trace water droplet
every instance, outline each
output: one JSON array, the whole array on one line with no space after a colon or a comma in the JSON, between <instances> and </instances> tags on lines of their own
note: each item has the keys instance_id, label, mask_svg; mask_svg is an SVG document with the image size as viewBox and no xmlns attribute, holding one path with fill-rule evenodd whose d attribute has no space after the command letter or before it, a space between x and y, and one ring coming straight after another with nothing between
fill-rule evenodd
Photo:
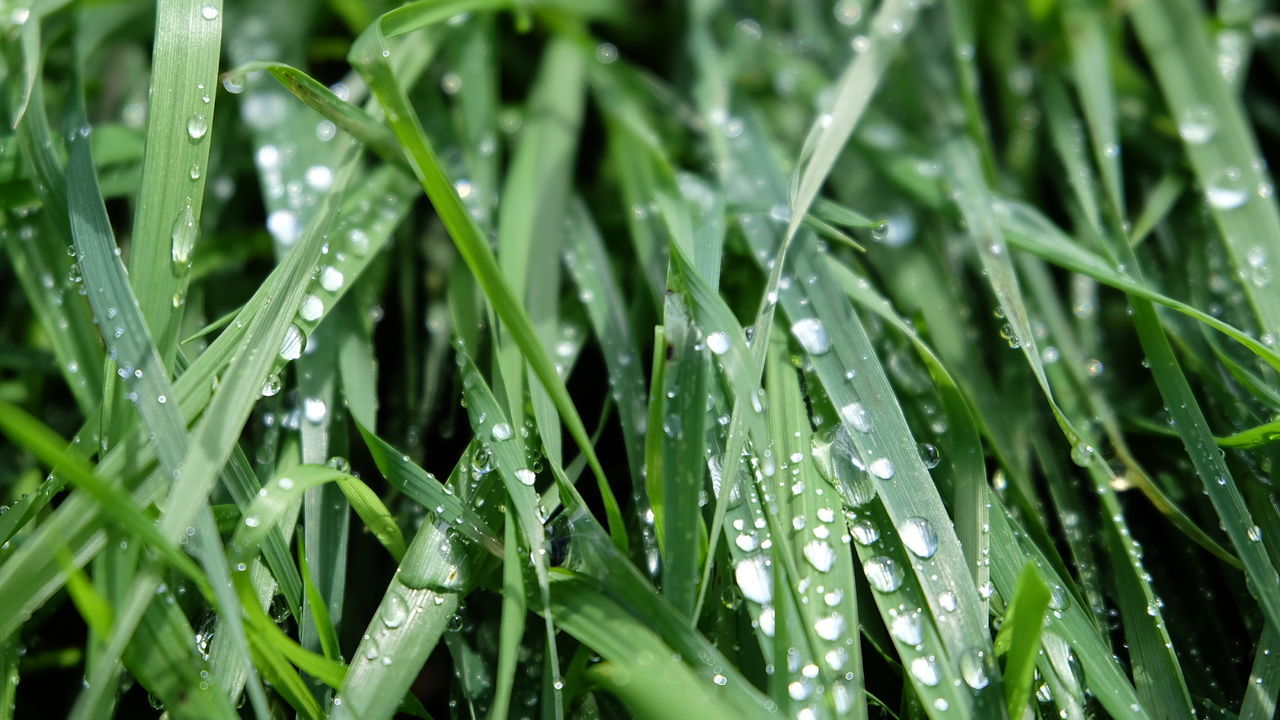
<instances>
[{"instance_id":1,"label":"water droplet","mask_svg":"<svg viewBox=\"0 0 1280 720\"><path fill-rule=\"evenodd\" d=\"M919 611L914 610L907 612L903 612L894 617L890 623L890 631L894 638L906 645L914 647L922 643L923 637L921 617Z\"/></svg>"},{"instance_id":2,"label":"water droplet","mask_svg":"<svg viewBox=\"0 0 1280 720\"><path fill-rule=\"evenodd\" d=\"M1195 145L1203 144L1211 139L1215 133L1217 128L1216 116L1212 107L1206 104L1198 104L1189 106L1185 109L1179 121L1178 130L1181 137L1185 142Z\"/></svg>"},{"instance_id":3,"label":"water droplet","mask_svg":"<svg viewBox=\"0 0 1280 720\"><path fill-rule=\"evenodd\" d=\"M826 329L821 320L814 318L807 318L795 322L791 328L793 334L806 352L812 355L823 355L830 349L830 342Z\"/></svg>"},{"instance_id":4,"label":"water droplet","mask_svg":"<svg viewBox=\"0 0 1280 720\"><path fill-rule=\"evenodd\" d=\"M462 79L456 72L446 72L441 79L441 87L444 92L449 95L453 95L460 91L462 87Z\"/></svg>"},{"instance_id":5,"label":"water droplet","mask_svg":"<svg viewBox=\"0 0 1280 720\"><path fill-rule=\"evenodd\" d=\"M171 235L171 258L176 268L183 271L190 267L192 251L196 242L197 232L196 223L190 198L188 198L183 209L177 217L173 225Z\"/></svg>"},{"instance_id":6,"label":"water droplet","mask_svg":"<svg viewBox=\"0 0 1280 720\"><path fill-rule=\"evenodd\" d=\"M757 555L740 561L735 565L735 578L743 596L749 600L762 605L769 603L772 597L772 572L766 557Z\"/></svg>"},{"instance_id":7,"label":"water droplet","mask_svg":"<svg viewBox=\"0 0 1280 720\"><path fill-rule=\"evenodd\" d=\"M241 94L244 90L244 86L243 79L229 74L224 74L221 79L222 84L225 90L231 94Z\"/></svg>"},{"instance_id":8,"label":"water droplet","mask_svg":"<svg viewBox=\"0 0 1280 720\"><path fill-rule=\"evenodd\" d=\"M380 613L380 617L383 625L390 629L394 629L400 627L408 617L409 613L408 607L406 602L399 593L393 592L388 595Z\"/></svg>"},{"instance_id":9,"label":"water droplet","mask_svg":"<svg viewBox=\"0 0 1280 720\"><path fill-rule=\"evenodd\" d=\"M317 398L306 398L304 401L304 415L309 423L316 424L320 424L325 420L327 413L327 405L324 400Z\"/></svg>"},{"instance_id":10,"label":"water droplet","mask_svg":"<svg viewBox=\"0 0 1280 720\"><path fill-rule=\"evenodd\" d=\"M245 518L244 521L245 526L252 528L256 528L260 526L260 521L258 517L252 515Z\"/></svg>"},{"instance_id":11,"label":"water droplet","mask_svg":"<svg viewBox=\"0 0 1280 720\"><path fill-rule=\"evenodd\" d=\"M940 607L947 612L954 612L958 607L956 594L948 590L943 592L938 595L938 602Z\"/></svg>"},{"instance_id":12,"label":"water droplet","mask_svg":"<svg viewBox=\"0 0 1280 720\"><path fill-rule=\"evenodd\" d=\"M306 171L305 178L307 183L318 190L326 190L332 185L333 179L333 172L329 167L321 165L310 166Z\"/></svg>"},{"instance_id":13,"label":"water droplet","mask_svg":"<svg viewBox=\"0 0 1280 720\"><path fill-rule=\"evenodd\" d=\"M603 64L610 64L617 60L618 56L618 50L613 44L605 42L598 45L595 52L596 59Z\"/></svg>"},{"instance_id":14,"label":"water droplet","mask_svg":"<svg viewBox=\"0 0 1280 720\"><path fill-rule=\"evenodd\" d=\"M336 134L337 128L333 122L325 120L317 123L315 130L316 137L323 142L327 142L333 139Z\"/></svg>"},{"instance_id":15,"label":"water droplet","mask_svg":"<svg viewBox=\"0 0 1280 720\"><path fill-rule=\"evenodd\" d=\"M303 299L299 308L299 316L305 321L310 322L314 322L318 320L322 317L324 310L323 303L320 298L313 294L308 294Z\"/></svg>"},{"instance_id":16,"label":"water droplet","mask_svg":"<svg viewBox=\"0 0 1280 720\"><path fill-rule=\"evenodd\" d=\"M265 397L269 397L274 396L279 393L282 388L282 381L278 374L272 374L265 381L260 394Z\"/></svg>"},{"instance_id":17,"label":"water droplet","mask_svg":"<svg viewBox=\"0 0 1280 720\"><path fill-rule=\"evenodd\" d=\"M816 634L821 638L830 641L835 641L839 639L846 629L846 622L843 616L838 613L834 613L820 618L814 622L814 629Z\"/></svg>"},{"instance_id":18,"label":"water droplet","mask_svg":"<svg viewBox=\"0 0 1280 720\"><path fill-rule=\"evenodd\" d=\"M835 554L833 548L828 542L821 540L815 540L806 544L803 548L803 555L810 565L820 572L828 572L835 563Z\"/></svg>"},{"instance_id":19,"label":"water droplet","mask_svg":"<svg viewBox=\"0 0 1280 720\"><path fill-rule=\"evenodd\" d=\"M519 482L527 486L533 486L536 480L536 474L531 470L527 468L522 468L515 471L515 475Z\"/></svg>"},{"instance_id":20,"label":"water droplet","mask_svg":"<svg viewBox=\"0 0 1280 720\"><path fill-rule=\"evenodd\" d=\"M870 433L872 429L872 424L868 413L864 406L858 402L852 402L845 405L840 408L840 415L843 421L856 430L863 433Z\"/></svg>"},{"instance_id":21,"label":"water droplet","mask_svg":"<svg viewBox=\"0 0 1280 720\"><path fill-rule=\"evenodd\" d=\"M885 556L876 556L864 562L863 569L869 583L874 589L885 593L892 592L900 587L904 577L902 569L892 558Z\"/></svg>"},{"instance_id":22,"label":"water droplet","mask_svg":"<svg viewBox=\"0 0 1280 720\"><path fill-rule=\"evenodd\" d=\"M711 352L717 355L723 355L727 353L730 348L730 340L726 332L714 332L707 337L706 343Z\"/></svg>"},{"instance_id":23,"label":"water droplet","mask_svg":"<svg viewBox=\"0 0 1280 720\"><path fill-rule=\"evenodd\" d=\"M193 114L187 124L187 129L189 137L194 141L200 141L207 133L209 128L207 118L202 114Z\"/></svg>"},{"instance_id":24,"label":"water droplet","mask_svg":"<svg viewBox=\"0 0 1280 720\"><path fill-rule=\"evenodd\" d=\"M282 208L272 211L267 218L267 229L278 242L286 246L291 246L296 242L299 229L297 215L291 210Z\"/></svg>"},{"instance_id":25,"label":"water droplet","mask_svg":"<svg viewBox=\"0 0 1280 720\"><path fill-rule=\"evenodd\" d=\"M850 526L850 533L855 541L864 546L869 546L879 540L880 534L878 528L868 519L861 519Z\"/></svg>"},{"instance_id":26,"label":"water droplet","mask_svg":"<svg viewBox=\"0 0 1280 720\"><path fill-rule=\"evenodd\" d=\"M320 284L323 289L329 292L334 293L340 290L344 282L345 278L344 274L339 270L332 266L325 266L321 272L320 279Z\"/></svg>"},{"instance_id":27,"label":"water droplet","mask_svg":"<svg viewBox=\"0 0 1280 720\"><path fill-rule=\"evenodd\" d=\"M507 423L505 422L495 423L491 429L491 435L494 440L501 441L509 439L512 435L512 427Z\"/></svg>"},{"instance_id":28,"label":"water droplet","mask_svg":"<svg viewBox=\"0 0 1280 720\"><path fill-rule=\"evenodd\" d=\"M193 180L198 180L201 176L201 172L200 168L198 164L193 162L190 169L189 173L189 177Z\"/></svg>"},{"instance_id":29,"label":"water droplet","mask_svg":"<svg viewBox=\"0 0 1280 720\"><path fill-rule=\"evenodd\" d=\"M888 480L894 476L895 470L893 463L887 458L880 457L874 460L868 465L868 470L879 479Z\"/></svg>"},{"instance_id":30,"label":"water droplet","mask_svg":"<svg viewBox=\"0 0 1280 720\"><path fill-rule=\"evenodd\" d=\"M862 8L860 3L856 0L838 0L835 4L833 12L838 23L845 26L851 26L856 24L862 17Z\"/></svg>"},{"instance_id":31,"label":"water droplet","mask_svg":"<svg viewBox=\"0 0 1280 720\"><path fill-rule=\"evenodd\" d=\"M211 21L217 19L219 13L218 8L213 5L205 5L201 10L201 15L205 20L209 20Z\"/></svg>"},{"instance_id":32,"label":"water droplet","mask_svg":"<svg viewBox=\"0 0 1280 720\"><path fill-rule=\"evenodd\" d=\"M304 344L304 336L300 329L295 325L290 325L283 339L279 354L282 359L287 360L294 360L300 357Z\"/></svg>"},{"instance_id":33,"label":"water droplet","mask_svg":"<svg viewBox=\"0 0 1280 720\"><path fill-rule=\"evenodd\" d=\"M911 674L917 681L926 686L931 687L937 686L940 680L939 669L934 656L922 656L912 659L910 666Z\"/></svg>"},{"instance_id":34,"label":"water droplet","mask_svg":"<svg viewBox=\"0 0 1280 720\"><path fill-rule=\"evenodd\" d=\"M875 498L877 493L877 488L865 471L848 431L841 426L824 429L815 440L812 454L819 471L828 481L839 490L845 502L855 507L863 505Z\"/></svg>"},{"instance_id":35,"label":"water droplet","mask_svg":"<svg viewBox=\"0 0 1280 720\"><path fill-rule=\"evenodd\" d=\"M985 655L984 651L975 649L962 654L959 661L960 673L965 683L973 689L978 690L984 688L990 683L986 670Z\"/></svg>"},{"instance_id":36,"label":"water droplet","mask_svg":"<svg viewBox=\"0 0 1280 720\"><path fill-rule=\"evenodd\" d=\"M931 525L926 519L919 517L912 517L903 522L899 528L899 534L904 545L911 552L918 557L925 559L931 558L937 550L937 536Z\"/></svg>"},{"instance_id":37,"label":"water droplet","mask_svg":"<svg viewBox=\"0 0 1280 720\"><path fill-rule=\"evenodd\" d=\"M1237 167L1227 167L1215 173L1209 180L1205 190L1205 196L1210 205L1221 210L1228 210L1238 208L1245 204L1249 197L1249 191L1243 172Z\"/></svg>"}]
</instances>

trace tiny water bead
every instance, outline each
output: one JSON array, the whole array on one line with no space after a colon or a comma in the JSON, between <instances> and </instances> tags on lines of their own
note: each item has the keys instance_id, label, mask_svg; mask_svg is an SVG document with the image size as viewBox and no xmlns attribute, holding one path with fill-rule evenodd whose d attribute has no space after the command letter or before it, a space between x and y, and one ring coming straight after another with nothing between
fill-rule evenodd
<instances>
[{"instance_id":1,"label":"tiny water bead","mask_svg":"<svg viewBox=\"0 0 1280 720\"><path fill-rule=\"evenodd\" d=\"M793 334L804 350L811 355L822 355L830 350L830 340L826 329L821 320L814 318L806 318L793 323L791 329Z\"/></svg>"}]
</instances>

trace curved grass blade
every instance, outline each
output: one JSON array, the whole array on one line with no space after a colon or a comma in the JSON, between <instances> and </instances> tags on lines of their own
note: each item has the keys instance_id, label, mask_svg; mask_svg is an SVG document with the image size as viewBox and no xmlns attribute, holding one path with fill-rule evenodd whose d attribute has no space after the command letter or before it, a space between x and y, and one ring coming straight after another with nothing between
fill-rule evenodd
<instances>
[{"instance_id":1,"label":"curved grass blade","mask_svg":"<svg viewBox=\"0 0 1280 720\"><path fill-rule=\"evenodd\" d=\"M452 16L441 12L433 3L418 2L403 7L380 18L357 39L348 59L361 73L386 112L393 131L406 151L414 171L464 260L556 407L571 436L578 445L594 475L606 508L611 535L620 547L626 547L627 541L618 505L582 421L553 365L539 341L523 305L507 284L487 242L463 204L441 164L387 59L391 52L386 39Z\"/></svg>"}]
</instances>

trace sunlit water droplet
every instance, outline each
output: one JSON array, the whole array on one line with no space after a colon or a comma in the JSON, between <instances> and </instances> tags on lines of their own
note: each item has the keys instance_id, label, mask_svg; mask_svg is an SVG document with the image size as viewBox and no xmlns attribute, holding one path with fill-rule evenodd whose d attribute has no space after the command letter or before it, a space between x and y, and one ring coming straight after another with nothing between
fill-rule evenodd
<instances>
[{"instance_id":1,"label":"sunlit water droplet","mask_svg":"<svg viewBox=\"0 0 1280 720\"><path fill-rule=\"evenodd\" d=\"M864 406L858 402L852 402L845 405L840 408L840 415L843 421L856 430L863 433L870 433L872 429L872 424L868 413Z\"/></svg>"},{"instance_id":2,"label":"sunlit water droplet","mask_svg":"<svg viewBox=\"0 0 1280 720\"><path fill-rule=\"evenodd\" d=\"M313 294L308 294L303 299L299 308L299 317L308 322L314 322L320 319L324 312L323 302L320 298Z\"/></svg>"},{"instance_id":3,"label":"sunlit water droplet","mask_svg":"<svg viewBox=\"0 0 1280 720\"><path fill-rule=\"evenodd\" d=\"M274 396L279 393L282 388L282 381L278 374L272 374L265 381L260 394L265 397L269 397Z\"/></svg>"},{"instance_id":4,"label":"sunlit water droplet","mask_svg":"<svg viewBox=\"0 0 1280 720\"><path fill-rule=\"evenodd\" d=\"M209 20L211 21L217 19L219 13L218 8L213 5L205 5L201 10L201 15L205 20Z\"/></svg>"},{"instance_id":5,"label":"sunlit water droplet","mask_svg":"<svg viewBox=\"0 0 1280 720\"><path fill-rule=\"evenodd\" d=\"M772 572L764 556L755 556L739 561L735 567L735 578L744 597L752 601L763 605L769 603L772 597Z\"/></svg>"},{"instance_id":6,"label":"sunlit water droplet","mask_svg":"<svg viewBox=\"0 0 1280 720\"><path fill-rule=\"evenodd\" d=\"M910 664L910 668L911 674L917 681L926 686L933 687L938 685L940 679L939 670L936 660L933 656L922 656L913 659Z\"/></svg>"},{"instance_id":7,"label":"sunlit water droplet","mask_svg":"<svg viewBox=\"0 0 1280 720\"><path fill-rule=\"evenodd\" d=\"M828 572L835 563L835 554L831 545L823 540L814 540L806 544L803 548L803 555L810 565L820 572Z\"/></svg>"},{"instance_id":8,"label":"sunlit water droplet","mask_svg":"<svg viewBox=\"0 0 1280 720\"><path fill-rule=\"evenodd\" d=\"M1221 210L1228 210L1238 208L1245 204L1249 197L1249 191L1243 172L1237 167L1228 167L1218 171L1210 178L1205 190L1205 196L1210 205Z\"/></svg>"},{"instance_id":9,"label":"sunlit water droplet","mask_svg":"<svg viewBox=\"0 0 1280 720\"><path fill-rule=\"evenodd\" d=\"M184 270L190 267L192 252L196 243L197 229L192 206L189 198L173 224L171 235L171 257L175 267Z\"/></svg>"},{"instance_id":10,"label":"sunlit water droplet","mask_svg":"<svg viewBox=\"0 0 1280 720\"><path fill-rule=\"evenodd\" d=\"M989 683L989 678L986 671L985 654L983 650L971 650L962 654L959 661L960 673L965 683L973 689L978 690L986 687Z\"/></svg>"},{"instance_id":11,"label":"sunlit water droplet","mask_svg":"<svg viewBox=\"0 0 1280 720\"><path fill-rule=\"evenodd\" d=\"M874 459L868 466L868 470L879 479L886 480L891 479L895 473L895 469L893 463L887 458L881 458Z\"/></svg>"},{"instance_id":12,"label":"sunlit water droplet","mask_svg":"<svg viewBox=\"0 0 1280 720\"><path fill-rule=\"evenodd\" d=\"M830 341L825 327L821 321L815 318L807 318L798 321L793 324L791 329L793 334L806 352L812 355L823 355L830 349Z\"/></svg>"},{"instance_id":13,"label":"sunlit water droplet","mask_svg":"<svg viewBox=\"0 0 1280 720\"><path fill-rule=\"evenodd\" d=\"M931 525L926 519L919 517L912 517L904 521L899 528L899 534L904 545L911 552L918 557L925 559L931 558L936 553L938 540L935 532Z\"/></svg>"},{"instance_id":14,"label":"sunlit water droplet","mask_svg":"<svg viewBox=\"0 0 1280 720\"><path fill-rule=\"evenodd\" d=\"M289 360L297 359L301 354L304 344L304 336L300 329L295 325L290 325L284 337L279 354L282 359Z\"/></svg>"},{"instance_id":15,"label":"sunlit water droplet","mask_svg":"<svg viewBox=\"0 0 1280 720\"><path fill-rule=\"evenodd\" d=\"M863 565L864 572L870 585L878 591L887 593L897 590L903 581L903 572L898 563L888 556L876 556L865 561Z\"/></svg>"},{"instance_id":16,"label":"sunlit water droplet","mask_svg":"<svg viewBox=\"0 0 1280 720\"><path fill-rule=\"evenodd\" d=\"M501 441L509 439L512 435L512 428L507 422L501 422L493 425L491 429L491 435L494 440Z\"/></svg>"},{"instance_id":17,"label":"sunlit water droplet","mask_svg":"<svg viewBox=\"0 0 1280 720\"><path fill-rule=\"evenodd\" d=\"M717 355L723 355L727 353L730 348L730 341L726 332L714 332L707 337L706 343L711 352Z\"/></svg>"},{"instance_id":18,"label":"sunlit water droplet","mask_svg":"<svg viewBox=\"0 0 1280 720\"><path fill-rule=\"evenodd\" d=\"M890 623L890 631L894 638L905 645L912 646L919 645L923 639L922 625L920 612L914 611L903 612L894 617Z\"/></svg>"},{"instance_id":19,"label":"sunlit water droplet","mask_svg":"<svg viewBox=\"0 0 1280 720\"><path fill-rule=\"evenodd\" d=\"M321 272L320 279L320 284L323 289L334 294L342 288L345 278L343 272L332 266L325 266Z\"/></svg>"},{"instance_id":20,"label":"sunlit water droplet","mask_svg":"<svg viewBox=\"0 0 1280 720\"><path fill-rule=\"evenodd\" d=\"M315 424L319 424L323 422L327 415L327 405L324 400L317 398L306 398L304 401L304 415L308 422Z\"/></svg>"},{"instance_id":21,"label":"sunlit water droplet","mask_svg":"<svg viewBox=\"0 0 1280 720\"><path fill-rule=\"evenodd\" d=\"M1197 145L1202 144L1210 140L1216 132L1217 126L1216 114L1211 106L1203 104L1196 104L1186 108L1179 120L1178 130L1181 137L1187 143Z\"/></svg>"},{"instance_id":22,"label":"sunlit water droplet","mask_svg":"<svg viewBox=\"0 0 1280 720\"><path fill-rule=\"evenodd\" d=\"M194 141L199 141L207 134L209 127L206 117L202 114L195 114L188 120L187 127L188 135Z\"/></svg>"},{"instance_id":23,"label":"sunlit water droplet","mask_svg":"<svg viewBox=\"0 0 1280 720\"><path fill-rule=\"evenodd\" d=\"M536 474L531 470L526 468L522 468L515 471L515 474L518 481L527 486L533 486L536 480Z\"/></svg>"},{"instance_id":24,"label":"sunlit water droplet","mask_svg":"<svg viewBox=\"0 0 1280 720\"><path fill-rule=\"evenodd\" d=\"M394 629L400 627L408 617L408 606L404 599L397 592L392 592L387 598L381 610L380 617L382 622L387 628Z\"/></svg>"}]
</instances>

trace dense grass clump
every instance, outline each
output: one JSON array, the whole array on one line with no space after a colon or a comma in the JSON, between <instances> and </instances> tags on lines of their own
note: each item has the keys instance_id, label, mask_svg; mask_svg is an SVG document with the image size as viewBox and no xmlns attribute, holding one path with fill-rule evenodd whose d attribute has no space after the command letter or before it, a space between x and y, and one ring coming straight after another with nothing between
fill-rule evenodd
<instances>
[{"instance_id":1,"label":"dense grass clump","mask_svg":"<svg viewBox=\"0 0 1280 720\"><path fill-rule=\"evenodd\" d=\"M1254 0L890 0L621 2L617 0L54 1L0 5L0 295L0 717L386 718L1046 718L1275 718L1280 682L1280 501L1271 477L1280 455L1280 215L1266 159L1280 135L1280 13Z\"/></svg>"}]
</instances>

